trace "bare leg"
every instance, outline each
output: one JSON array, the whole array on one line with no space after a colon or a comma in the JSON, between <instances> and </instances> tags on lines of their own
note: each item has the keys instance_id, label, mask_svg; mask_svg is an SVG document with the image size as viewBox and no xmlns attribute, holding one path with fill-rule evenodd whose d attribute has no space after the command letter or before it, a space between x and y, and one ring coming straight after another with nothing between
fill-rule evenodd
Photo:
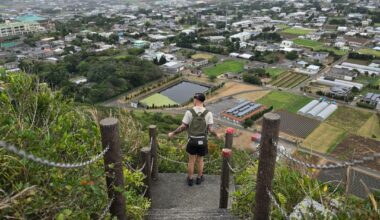
<instances>
[{"instance_id":1,"label":"bare leg","mask_svg":"<svg viewBox=\"0 0 380 220\"><path fill-rule=\"evenodd\" d=\"M192 179L194 171L194 168L195 162L197 158L197 156L195 155L191 155L189 154L188 170L188 178L191 179Z\"/></svg>"},{"instance_id":2,"label":"bare leg","mask_svg":"<svg viewBox=\"0 0 380 220\"><path fill-rule=\"evenodd\" d=\"M204 162L203 158L205 158L201 156L197 156L197 163L198 177L201 177L203 174Z\"/></svg>"}]
</instances>

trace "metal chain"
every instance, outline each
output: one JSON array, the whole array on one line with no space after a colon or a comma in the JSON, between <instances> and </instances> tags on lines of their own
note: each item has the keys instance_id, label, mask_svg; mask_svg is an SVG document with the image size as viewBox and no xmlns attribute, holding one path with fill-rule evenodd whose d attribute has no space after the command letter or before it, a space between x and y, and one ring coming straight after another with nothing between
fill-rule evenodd
<instances>
[{"instance_id":1,"label":"metal chain","mask_svg":"<svg viewBox=\"0 0 380 220\"><path fill-rule=\"evenodd\" d=\"M185 162L173 160L164 156L160 155L162 154L157 153L157 155L161 158L170 162L181 164L187 165L187 163Z\"/></svg>"},{"instance_id":2,"label":"metal chain","mask_svg":"<svg viewBox=\"0 0 380 220\"><path fill-rule=\"evenodd\" d=\"M128 168L133 171L136 172L142 172L146 165L146 162L143 164L141 168L137 169L133 168L128 162L127 160L126 163L127 168Z\"/></svg>"},{"instance_id":3,"label":"metal chain","mask_svg":"<svg viewBox=\"0 0 380 220\"><path fill-rule=\"evenodd\" d=\"M280 206L272 193L267 189L267 191L268 195L276 208L280 210L281 214L285 217L286 220L289 220L289 217L284 209Z\"/></svg>"},{"instance_id":4,"label":"metal chain","mask_svg":"<svg viewBox=\"0 0 380 220\"><path fill-rule=\"evenodd\" d=\"M17 148L13 145L8 144L4 141L0 141L0 146L7 150L8 151L16 154L19 156L32 161L49 166L54 167L71 169L72 168L80 168L86 166L95 162L101 158L110 148L108 146L100 153L94 157L90 160L82 162L70 164L66 163L61 163L50 161L49 160L38 157L30 153L28 153L23 150Z\"/></svg>"},{"instance_id":5,"label":"metal chain","mask_svg":"<svg viewBox=\"0 0 380 220\"><path fill-rule=\"evenodd\" d=\"M102 212L101 217L100 215L99 220L103 220L108 212L109 212L109 210L115 198L116 197L112 197L110 201L107 206L106 206Z\"/></svg>"},{"instance_id":6,"label":"metal chain","mask_svg":"<svg viewBox=\"0 0 380 220\"><path fill-rule=\"evenodd\" d=\"M232 173L239 173L245 170L250 163L252 161L249 161L246 165L239 169L233 168L232 167L230 163L228 161L227 164Z\"/></svg>"},{"instance_id":7,"label":"metal chain","mask_svg":"<svg viewBox=\"0 0 380 220\"><path fill-rule=\"evenodd\" d=\"M324 165L320 165L308 163L301 161L295 158L294 158L284 150L282 150L278 149L278 153L279 152L281 156L283 156L289 160L293 162L297 163L301 165L309 168L320 169L329 169L342 168L350 166L354 166L360 164L362 164L368 162L373 161L378 157L380 157L380 153L374 153L373 156L365 156L359 160L347 161L342 162L334 164Z\"/></svg>"}]
</instances>

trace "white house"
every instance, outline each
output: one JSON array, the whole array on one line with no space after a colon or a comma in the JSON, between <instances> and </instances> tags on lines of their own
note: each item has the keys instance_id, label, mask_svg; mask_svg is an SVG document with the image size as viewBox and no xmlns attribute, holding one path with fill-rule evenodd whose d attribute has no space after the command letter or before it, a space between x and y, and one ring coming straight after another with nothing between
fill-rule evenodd
<instances>
[{"instance_id":1,"label":"white house","mask_svg":"<svg viewBox=\"0 0 380 220\"><path fill-rule=\"evenodd\" d=\"M293 44L293 41L283 40L280 45L280 47L284 48L288 48L293 46L294 42Z\"/></svg>"},{"instance_id":2,"label":"white house","mask_svg":"<svg viewBox=\"0 0 380 220\"><path fill-rule=\"evenodd\" d=\"M246 41L250 40L250 39L252 35L250 32L240 32L242 33L238 33L229 37L230 41L232 41L232 39L240 39L240 41Z\"/></svg>"}]
</instances>

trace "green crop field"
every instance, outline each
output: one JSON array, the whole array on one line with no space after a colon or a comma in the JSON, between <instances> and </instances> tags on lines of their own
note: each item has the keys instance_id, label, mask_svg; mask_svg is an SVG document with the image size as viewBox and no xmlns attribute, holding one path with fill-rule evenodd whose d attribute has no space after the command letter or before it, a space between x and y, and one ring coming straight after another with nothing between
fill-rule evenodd
<instances>
[{"instance_id":1,"label":"green crop field","mask_svg":"<svg viewBox=\"0 0 380 220\"><path fill-rule=\"evenodd\" d=\"M284 29L289 28L289 26L285 24L277 24L279 25L275 25L279 28Z\"/></svg>"},{"instance_id":2,"label":"green crop field","mask_svg":"<svg viewBox=\"0 0 380 220\"><path fill-rule=\"evenodd\" d=\"M314 29L300 28L289 28L284 30L281 32L285 34L302 35L306 35L315 31Z\"/></svg>"},{"instance_id":3,"label":"green crop field","mask_svg":"<svg viewBox=\"0 0 380 220\"><path fill-rule=\"evenodd\" d=\"M321 123L302 143L303 147L308 148L314 151L320 152L321 153L325 153L336 146L343 140L346 135L346 133L343 129L332 126L326 123Z\"/></svg>"},{"instance_id":4,"label":"green crop field","mask_svg":"<svg viewBox=\"0 0 380 220\"><path fill-rule=\"evenodd\" d=\"M213 55L204 53L199 53L192 55L192 57L190 58L195 59L201 58L210 60L211 59L214 57Z\"/></svg>"},{"instance_id":5,"label":"green crop field","mask_svg":"<svg viewBox=\"0 0 380 220\"><path fill-rule=\"evenodd\" d=\"M364 110L357 109L341 106L338 107L338 108L325 122L329 124L330 125L340 128L351 133L352 133L356 134L358 131L364 124L372 115L372 113Z\"/></svg>"},{"instance_id":6,"label":"green crop field","mask_svg":"<svg viewBox=\"0 0 380 220\"><path fill-rule=\"evenodd\" d=\"M375 28L376 27L380 27L380 23L374 23Z\"/></svg>"},{"instance_id":7,"label":"green crop field","mask_svg":"<svg viewBox=\"0 0 380 220\"><path fill-rule=\"evenodd\" d=\"M281 68L266 68L265 70L271 77L273 79L277 78L277 77L288 70Z\"/></svg>"},{"instance_id":8,"label":"green crop field","mask_svg":"<svg viewBox=\"0 0 380 220\"><path fill-rule=\"evenodd\" d=\"M302 46L313 49L313 51L328 51L332 52L337 55L343 56L343 55L347 54L347 51L337 49L332 47L324 46L321 42L307 39L298 39L298 38L293 40L294 43L300 46Z\"/></svg>"},{"instance_id":9,"label":"green crop field","mask_svg":"<svg viewBox=\"0 0 380 220\"><path fill-rule=\"evenodd\" d=\"M271 84L272 85L277 87L288 88L292 88L298 85L304 81L309 78L308 76L303 74L293 72L289 72L279 76L277 79L272 81Z\"/></svg>"},{"instance_id":10,"label":"green crop field","mask_svg":"<svg viewBox=\"0 0 380 220\"><path fill-rule=\"evenodd\" d=\"M163 95L158 93L156 93L152 95L140 101L140 102L145 104L150 107L154 105L156 107L160 107L166 105L166 106L171 105L175 105L179 103L177 103L166 96Z\"/></svg>"},{"instance_id":11,"label":"green crop field","mask_svg":"<svg viewBox=\"0 0 380 220\"><path fill-rule=\"evenodd\" d=\"M226 73L238 73L244 70L244 62L242 61L228 60L221 63L216 64L216 66L211 67L207 67L203 69L204 73L210 76L211 75L217 76Z\"/></svg>"},{"instance_id":12,"label":"green crop field","mask_svg":"<svg viewBox=\"0 0 380 220\"><path fill-rule=\"evenodd\" d=\"M301 108L312 100L312 99L309 98L304 96L296 95L295 95L291 93L278 91L273 91L268 94L262 98L257 101L257 102L267 106L273 106L275 110L285 110L290 112L295 113Z\"/></svg>"},{"instance_id":13,"label":"green crop field","mask_svg":"<svg viewBox=\"0 0 380 220\"><path fill-rule=\"evenodd\" d=\"M360 49L358 52L361 54L373 55L380 58L380 51L379 51L372 49L366 48L362 48L364 49Z\"/></svg>"}]
</instances>

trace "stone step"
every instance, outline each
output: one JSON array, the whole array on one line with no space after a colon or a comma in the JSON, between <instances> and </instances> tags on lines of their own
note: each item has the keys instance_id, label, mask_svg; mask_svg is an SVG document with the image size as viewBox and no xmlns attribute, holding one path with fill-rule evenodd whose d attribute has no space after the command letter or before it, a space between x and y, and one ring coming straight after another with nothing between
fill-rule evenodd
<instances>
[{"instance_id":1,"label":"stone step","mask_svg":"<svg viewBox=\"0 0 380 220\"><path fill-rule=\"evenodd\" d=\"M199 208L195 209L183 209L176 208L172 209L151 209L146 219L149 220L171 220L182 219L193 220L197 219L202 220L215 220L219 219L224 220L237 220L238 218L230 214L228 210L224 209L203 209Z\"/></svg>"}]
</instances>

